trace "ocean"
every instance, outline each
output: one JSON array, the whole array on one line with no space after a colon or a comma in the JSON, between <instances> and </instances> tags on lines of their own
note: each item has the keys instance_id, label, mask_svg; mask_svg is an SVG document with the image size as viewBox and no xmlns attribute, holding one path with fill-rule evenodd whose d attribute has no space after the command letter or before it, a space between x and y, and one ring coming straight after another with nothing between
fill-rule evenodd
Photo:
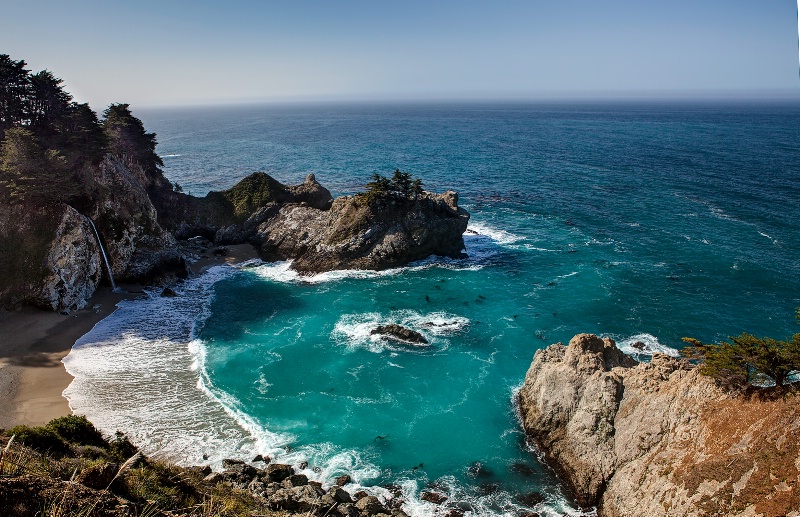
<instances>
[{"instance_id":1,"label":"ocean","mask_svg":"<svg viewBox=\"0 0 800 517\"><path fill-rule=\"evenodd\" d=\"M161 298L154 289L146 299L121 302L116 312L79 340L64 363L75 379L64 394L77 414L85 414L105 432L124 431L148 453L188 465L219 465L226 456L247 460L259 453L293 465L309 462L303 473L326 484L345 472L355 479L349 491L364 489L382 497L401 489L407 501L404 509L414 517L434 515L436 506L419 498L426 489L446 493L449 503L474 516L515 515L531 510L546 516L581 514L554 475L525 444L513 401L535 351L583 332L612 337L623 350L645 361L654 351L676 355L685 335L711 343L745 331L783 339L799 330L793 314L800 303L800 109L798 103L641 102L591 103L252 106L135 110L149 131L156 131L166 176L194 195L227 188L254 171L265 171L283 183L298 184L310 172L336 196L360 191L374 172L389 175L396 167L420 177L429 191L456 190L470 216L464 260L432 258L387 272L336 271L307 278L296 276L286 263L251 262L241 267L220 266L177 287L177 298ZM372 328L392 321L420 331L431 343L425 347L394 345L369 335Z\"/></svg>"}]
</instances>

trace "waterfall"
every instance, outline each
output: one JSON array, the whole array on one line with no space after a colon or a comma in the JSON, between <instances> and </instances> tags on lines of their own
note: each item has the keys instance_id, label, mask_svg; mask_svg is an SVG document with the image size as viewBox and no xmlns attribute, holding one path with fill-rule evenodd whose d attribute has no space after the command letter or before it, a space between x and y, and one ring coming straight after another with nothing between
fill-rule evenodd
<instances>
[{"instance_id":1,"label":"waterfall","mask_svg":"<svg viewBox=\"0 0 800 517\"><path fill-rule=\"evenodd\" d=\"M117 289L110 264L104 247L102 242L98 231L93 221L90 217L87 217L93 229L107 270L112 288L115 292Z\"/></svg>"}]
</instances>

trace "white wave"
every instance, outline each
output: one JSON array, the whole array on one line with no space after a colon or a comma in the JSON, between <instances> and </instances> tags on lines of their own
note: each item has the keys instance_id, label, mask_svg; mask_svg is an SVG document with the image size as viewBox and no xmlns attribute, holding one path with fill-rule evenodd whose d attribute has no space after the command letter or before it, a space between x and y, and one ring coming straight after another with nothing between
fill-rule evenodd
<instances>
[{"instance_id":1,"label":"white wave","mask_svg":"<svg viewBox=\"0 0 800 517\"><path fill-rule=\"evenodd\" d=\"M433 256L412 263L406 266L381 270L337 270L306 276L302 275L291 269L291 261L264 263L256 258L236 266L250 271L262 278L272 281L284 283L295 283L318 284L349 279L371 279L394 276L410 272L436 267L465 271L476 271L483 268L482 261L498 253L500 247L519 248L513 244L524 239L524 237L494 228L484 223L477 222L470 225L464 235L466 259L455 259L447 257ZM532 248L544 251L558 251L542 248ZM528 244L523 244L521 249L530 249Z\"/></svg>"},{"instance_id":2,"label":"white wave","mask_svg":"<svg viewBox=\"0 0 800 517\"><path fill-rule=\"evenodd\" d=\"M373 312L343 315L335 325L330 337L336 342L352 349L359 348L365 348L375 353L380 353L386 350L393 351L423 350L431 346L447 347L447 341L441 338L464 331L469 326L469 319L449 313L437 312L424 314L410 310L400 310L384 314ZM379 335L370 334L377 326L391 324L398 324L416 331L420 333L429 341L429 345L399 344L385 339Z\"/></svg>"},{"instance_id":3,"label":"white wave","mask_svg":"<svg viewBox=\"0 0 800 517\"><path fill-rule=\"evenodd\" d=\"M448 508L458 508L473 516L494 516L511 517L534 511L539 515L549 517L585 517L596 516L596 510L585 512L570 505L566 498L558 487L546 488L542 494L546 499L528 509L516 499L515 495L505 490L501 490L488 494L477 494L474 486L466 485L452 476L445 476L435 480L436 491L447 497L447 501L441 506L422 500L420 495L429 490L421 480L408 477L395 482L400 488L405 502L402 507L403 511L412 517L431 517L435 515L446 515Z\"/></svg>"},{"instance_id":4,"label":"white wave","mask_svg":"<svg viewBox=\"0 0 800 517\"><path fill-rule=\"evenodd\" d=\"M183 155L179 154L167 154L163 155L159 155L161 159L165 158L169 158L180 157Z\"/></svg>"},{"instance_id":5,"label":"white wave","mask_svg":"<svg viewBox=\"0 0 800 517\"><path fill-rule=\"evenodd\" d=\"M178 463L188 465L204 463L204 454L212 465L218 465L223 458L248 456L283 439L256 432L249 422L239 420L240 416L223 405L204 385L202 374L205 360L204 346L195 337L208 311L215 283L236 271L230 267L218 266L176 288L177 296L173 298L161 297L152 292L147 299L122 301L113 315L99 323L76 343L68 356L63 359L67 371L75 378L63 393L75 413L85 415L107 435L121 429L149 455L164 456Z\"/></svg>"},{"instance_id":6,"label":"white wave","mask_svg":"<svg viewBox=\"0 0 800 517\"><path fill-rule=\"evenodd\" d=\"M488 237L497 244L506 245L515 243L524 239L524 237L510 233L504 230L495 228L483 222L472 222L468 225L467 232L468 234L479 235Z\"/></svg>"},{"instance_id":7,"label":"white wave","mask_svg":"<svg viewBox=\"0 0 800 517\"><path fill-rule=\"evenodd\" d=\"M649 357L657 353L668 355L674 357L680 357L679 351L666 345L661 344L655 336L646 333L642 333L626 337L617 337L611 336L615 341L619 349L623 352L637 359L644 357Z\"/></svg>"},{"instance_id":8,"label":"white wave","mask_svg":"<svg viewBox=\"0 0 800 517\"><path fill-rule=\"evenodd\" d=\"M772 241L772 243L776 245L779 244L778 240L776 239L774 239L769 235L759 230L757 230L760 235Z\"/></svg>"},{"instance_id":9,"label":"white wave","mask_svg":"<svg viewBox=\"0 0 800 517\"><path fill-rule=\"evenodd\" d=\"M432 267L445 267L450 269L467 270L476 270L482 267L472 264L467 264L462 260L434 256L413 263L408 266L381 270L336 270L308 276L304 276L291 269L291 261L286 261L270 263L251 264L247 269L261 278L271 281L285 283L321 284L351 279L374 279L395 276L408 272L418 271Z\"/></svg>"}]
</instances>

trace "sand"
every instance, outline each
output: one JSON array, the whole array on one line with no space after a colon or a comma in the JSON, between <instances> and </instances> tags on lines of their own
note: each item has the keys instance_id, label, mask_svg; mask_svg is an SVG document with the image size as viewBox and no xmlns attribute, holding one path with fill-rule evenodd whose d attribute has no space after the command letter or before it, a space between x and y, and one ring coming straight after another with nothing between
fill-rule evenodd
<instances>
[{"instance_id":1,"label":"sand","mask_svg":"<svg viewBox=\"0 0 800 517\"><path fill-rule=\"evenodd\" d=\"M97 323L114 312L117 302L141 296L141 286L121 285L127 293L112 293L109 287L100 286L84 309L65 315L33 308L27 308L17 311L0 311L0 428L9 428L18 424L41 425L55 418L73 413L62 394L72 380L61 361L70 351L73 344ZM210 267L224 263L236 263L258 257L255 249L249 245L228 246L228 255L215 257L209 248L191 267L196 274L201 274Z\"/></svg>"}]
</instances>

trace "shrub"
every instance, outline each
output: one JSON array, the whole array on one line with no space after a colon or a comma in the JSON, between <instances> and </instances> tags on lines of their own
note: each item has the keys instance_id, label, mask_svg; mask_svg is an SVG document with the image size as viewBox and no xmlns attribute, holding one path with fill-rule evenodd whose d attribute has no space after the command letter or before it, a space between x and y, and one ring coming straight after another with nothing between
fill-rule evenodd
<instances>
[{"instance_id":1,"label":"shrub","mask_svg":"<svg viewBox=\"0 0 800 517\"><path fill-rule=\"evenodd\" d=\"M101 433L83 416L69 415L52 420L44 427L56 433L66 441L76 445L88 445L100 447L108 447L107 443L103 438Z\"/></svg>"},{"instance_id":2,"label":"shrub","mask_svg":"<svg viewBox=\"0 0 800 517\"><path fill-rule=\"evenodd\" d=\"M61 437L55 432L45 427L31 427L23 425L12 427L6 434L15 436L15 441L41 452L49 452L55 454L63 454L69 451L69 447Z\"/></svg>"},{"instance_id":3,"label":"shrub","mask_svg":"<svg viewBox=\"0 0 800 517\"><path fill-rule=\"evenodd\" d=\"M123 462L133 456L139 449L120 431L116 431L114 439L109 441L109 456L116 461Z\"/></svg>"}]
</instances>

